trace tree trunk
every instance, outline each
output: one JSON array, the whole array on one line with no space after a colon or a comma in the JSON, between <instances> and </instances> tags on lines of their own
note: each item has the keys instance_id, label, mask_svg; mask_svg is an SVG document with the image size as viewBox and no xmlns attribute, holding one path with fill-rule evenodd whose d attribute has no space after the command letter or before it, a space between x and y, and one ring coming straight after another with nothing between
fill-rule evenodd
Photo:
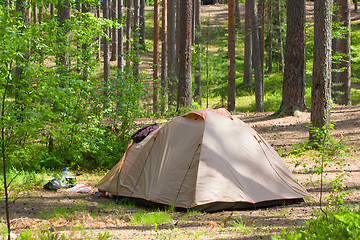
<instances>
[{"instance_id":1,"label":"tree trunk","mask_svg":"<svg viewBox=\"0 0 360 240\"><path fill-rule=\"evenodd\" d=\"M159 104L159 90L158 92L159 86L159 80L158 82L159 74L159 0L154 0L154 29L153 50L153 109L154 113L157 113L159 109L158 110Z\"/></svg>"},{"instance_id":2,"label":"tree trunk","mask_svg":"<svg viewBox=\"0 0 360 240\"><path fill-rule=\"evenodd\" d=\"M178 98L178 110L184 107L188 108L192 108L192 90L191 67L191 43L192 35L191 26L192 0L183 0L180 5L180 23L179 21L180 29L180 34L179 38L181 38L179 45L179 75Z\"/></svg>"},{"instance_id":3,"label":"tree trunk","mask_svg":"<svg viewBox=\"0 0 360 240\"><path fill-rule=\"evenodd\" d=\"M272 73L273 71L272 65L273 51L273 30L272 11L272 1L271 1L269 2L268 3L268 25L269 25L268 29L268 33L267 37L268 41L268 56L267 67L267 71L268 73Z\"/></svg>"},{"instance_id":4,"label":"tree trunk","mask_svg":"<svg viewBox=\"0 0 360 240\"><path fill-rule=\"evenodd\" d=\"M167 54L168 64L168 69L169 93L168 98L169 106L175 106L176 98L176 70L175 72L176 64L176 50L175 29L175 20L176 6L176 2L175 0L173 1L168 1L168 16L167 14L168 29L167 34L168 32L167 38L168 38L167 42L168 46Z\"/></svg>"},{"instance_id":5,"label":"tree trunk","mask_svg":"<svg viewBox=\"0 0 360 240\"><path fill-rule=\"evenodd\" d=\"M139 23L140 13L140 0L134 0L134 22L133 49L135 55L133 61L133 74L135 78L135 80L138 80L139 76L139 68L140 62L139 57L140 59L139 52L139 39L140 35L139 28L140 21Z\"/></svg>"},{"instance_id":6,"label":"tree trunk","mask_svg":"<svg viewBox=\"0 0 360 240\"><path fill-rule=\"evenodd\" d=\"M161 112L166 112L167 94L166 94L168 82L167 75L167 0L162 0L162 43L161 64Z\"/></svg>"},{"instance_id":7,"label":"tree trunk","mask_svg":"<svg viewBox=\"0 0 360 240\"><path fill-rule=\"evenodd\" d=\"M145 0L140 0L140 33L139 46L141 50L145 50L146 47L145 42L145 9Z\"/></svg>"},{"instance_id":8,"label":"tree trunk","mask_svg":"<svg viewBox=\"0 0 360 240\"><path fill-rule=\"evenodd\" d=\"M282 26L281 7L281 0L278 0L277 3L276 7L277 21L277 28L276 28L278 40L278 57L279 71L282 72L284 71L284 61L283 50L282 31Z\"/></svg>"},{"instance_id":9,"label":"tree trunk","mask_svg":"<svg viewBox=\"0 0 360 240\"><path fill-rule=\"evenodd\" d=\"M345 32L340 40L340 51L343 56L343 58L340 64L340 68L344 70L340 74L340 84L341 82L340 90L342 95L341 100L338 104L347 105L351 105L351 61L350 56L351 58L351 51L350 47L351 39L350 35L351 31L351 19L350 0L340 0L341 6L340 10L341 14L341 18L340 20L342 24L343 29L348 30Z\"/></svg>"},{"instance_id":10,"label":"tree trunk","mask_svg":"<svg viewBox=\"0 0 360 240\"><path fill-rule=\"evenodd\" d=\"M264 100L263 89L262 76L261 57L261 53L259 37L258 24L257 9L255 0L250 0L250 13L251 17L252 35L252 44L253 62L254 66L255 86L255 92L256 108L256 112L263 112L264 110Z\"/></svg>"},{"instance_id":11,"label":"tree trunk","mask_svg":"<svg viewBox=\"0 0 360 240\"><path fill-rule=\"evenodd\" d=\"M110 73L109 54L109 42L107 38L103 38L103 49L104 55L103 59L104 69L104 85L105 95L107 94L107 90L108 82L110 77ZM103 0L102 4L103 10L103 17L104 19L108 19L109 17L109 0ZM109 28L110 27L106 27L105 29L105 33L108 37L110 33Z\"/></svg>"},{"instance_id":12,"label":"tree trunk","mask_svg":"<svg viewBox=\"0 0 360 240\"><path fill-rule=\"evenodd\" d=\"M235 23L236 21L236 28L239 29L241 28L241 12L240 7L239 0L235 0L235 4L236 18Z\"/></svg>"},{"instance_id":13,"label":"tree trunk","mask_svg":"<svg viewBox=\"0 0 360 240\"><path fill-rule=\"evenodd\" d=\"M180 52L179 54L180 48L180 42L182 38L180 34L180 25L181 27L180 20L180 12L181 0L176 0L176 65L175 70L177 79L179 79L179 66Z\"/></svg>"},{"instance_id":14,"label":"tree trunk","mask_svg":"<svg viewBox=\"0 0 360 240\"><path fill-rule=\"evenodd\" d=\"M197 58L198 58L196 63L195 64L195 82L196 88L194 93L195 97L195 101L197 101L201 107L202 103L201 96L202 95L201 88L201 45L200 41L201 35L201 0L195 0L195 28L195 39L194 44L198 46L199 49Z\"/></svg>"},{"instance_id":15,"label":"tree trunk","mask_svg":"<svg viewBox=\"0 0 360 240\"><path fill-rule=\"evenodd\" d=\"M65 21L70 18L70 0L58 0L58 14L59 28L61 32L60 37L59 39L58 37L58 42L60 46L67 46L66 41L67 43L66 37L67 33ZM57 65L61 65L64 67L69 66L68 59L67 49L60 49L60 51L57 55Z\"/></svg>"},{"instance_id":16,"label":"tree trunk","mask_svg":"<svg viewBox=\"0 0 360 240\"><path fill-rule=\"evenodd\" d=\"M357 12L358 8L357 0L354 0L354 11Z\"/></svg>"},{"instance_id":17,"label":"tree trunk","mask_svg":"<svg viewBox=\"0 0 360 240\"><path fill-rule=\"evenodd\" d=\"M331 73L332 79L332 98L336 104L340 102L339 88L340 84L340 74L339 70L340 66L340 61L334 56L338 56L340 52L340 38L338 37L333 37L332 40L332 57L333 55L332 64L332 75ZM340 0L334 0L334 7L333 22L335 26L333 31L340 31Z\"/></svg>"},{"instance_id":18,"label":"tree trunk","mask_svg":"<svg viewBox=\"0 0 360 240\"><path fill-rule=\"evenodd\" d=\"M228 84L228 110L230 111L234 111L235 109L235 80L236 76L235 55L235 0L229 0L228 3L228 57L229 61Z\"/></svg>"},{"instance_id":19,"label":"tree trunk","mask_svg":"<svg viewBox=\"0 0 360 240\"><path fill-rule=\"evenodd\" d=\"M123 26L119 26L121 27L118 30L118 56L117 63L118 73L122 73L124 71L124 67L123 62L124 64L124 59L123 54L124 56L123 41ZM123 10L124 0L119 0L118 5L118 19L122 19L123 15Z\"/></svg>"},{"instance_id":20,"label":"tree trunk","mask_svg":"<svg viewBox=\"0 0 360 240\"><path fill-rule=\"evenodd\" d=\"M265 57L265 0L260 0L258 1L259 7L258 14L260 15L259 28L259 39L260 43L261 59L261 78L262 86L261 88L263 92L262 95L264 95L264 75Z\"/></svg>"},{"instance_id":21,"label":"tree trunk","mask_svg":"<svg viewBox=\"0 0 360 240\"><path fill-rule=\"evenodd\" d=\"M127 0L127 6L126 15L127 13L126 20L126 42L125 49L127 57L126 58L126 65L128 69L130 66L130 57L131 53L130 52L131 34L131 17L132 13L131 9L132 5L132 0Z\"/></svg>"},{"instance_id":22,"label":"tree trunk","mask_svg":"<svg viewBox=\"0 0 360 240\"><path fill-rule=\"evenodd\" d=\"M245 30L244 51L244 88L246 89L250 88L250 87L252 83L252 69L251 46L251 38L252 34L251 31L250 4L251 0L246 0L245 5Z\"/></svg>"},{"instance_id":23,"label":"tree trunk","mask_svg":"<svg viewBox=\"0 0 360 240\"><path fill-rule=\"evenodd\" d=\"M117 30L114 26L112 29L112 34L111 38L112 42L111 47L111 56L110 61L116 61L118 52L117 53L118 48L117 46L118 42L118 38L117 33L118 35L118 28ZM118 0L113 0L111 5L112 19L114 22L117 18L118 14Z\"/></svg>"},{"instance_id":24,"label":"tree trunk","mask_svg":"<svg viewBox=\"0 0 360 240\"><path fill-rule=\"evenodd\" d=\"M333 4L332 0L326 0L322 1L314 1L314 47L313 70L313 78L311 98L312 99L311 120L312 127L322 130L325 126L327 128L329 123L330 117L331 80L331 45L332 23L332 18ZM310 140L318 140L316 135L310 130Z\"/></svg>"},{"instance_id":25,"label":"tree trunk","mask_svg":"<svg viewBox=\"0 0 360 240\"><path fill-rule=\"evenodd\" d=\"M283 81L283 86L282 103L279 110L275 114L282 116L294 115L298 111L305 109L305 62L306 58L305 49L305 0L287 0L287 28L285 52L285 65Z\"/></svg>"},{"instance_id":26,"label":"tree trunk","mask_svg":"<svg viewBox=\"0 0 360 240\"><path fill-rule=\"evenodd\" d=\"M88 54L88 50L89 44L85 43L86 44L82 44L82 47L81 45L83 51L82 56L83 54L83 60L84 62L89 63L90 59L90 55ZM83 68L82 77L83 81L87 81L89 77L89 70L87 66L84 66ZM90 12L90 5L88 3L84 3L82 6L82 11L83 13L87 13Z\"/></svg>"}]
</instances>

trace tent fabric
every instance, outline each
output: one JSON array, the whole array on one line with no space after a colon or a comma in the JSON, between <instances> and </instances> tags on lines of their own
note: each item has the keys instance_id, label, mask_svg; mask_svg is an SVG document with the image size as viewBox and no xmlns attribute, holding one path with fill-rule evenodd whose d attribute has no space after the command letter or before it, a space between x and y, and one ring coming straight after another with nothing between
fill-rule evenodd
<instances>
[{"instance_id":1,"label":"tent fabric","mask_svg":"<svg viewBox=\"0 0 360 240\"><path fill-rule=\"evenodd\" d=\"M97 185L98 189L104 190L118 196L126 197L183 208L193 208L198 210L213 211L228 209L242 209L254 206L271 206L290 201L300 201L308 195L307 191L301 186L276 152L258 133L246 124L223 109L216 111L208 109L190 112L174 119L162 127L149 134L142 142L130 144L123 158Z\"/></svg>"}]
</instances>

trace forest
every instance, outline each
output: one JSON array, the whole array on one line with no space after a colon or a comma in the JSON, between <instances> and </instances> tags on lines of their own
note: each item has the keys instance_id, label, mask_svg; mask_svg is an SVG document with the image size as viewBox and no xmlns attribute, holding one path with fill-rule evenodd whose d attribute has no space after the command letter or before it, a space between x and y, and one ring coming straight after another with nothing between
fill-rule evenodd
<instances>
[{"instance_id":1,"label":"forest","mask_svg":"<svg viewBox=\"0 0 360 240\"><path fill-rule=\"evenodd\" d=\"M0 201L0 236L7 239L264 239L356 239L360 237L360 215L358 203L360 134L359 120L360 116L360 13L357 1L343 0L308 1L302 0L177 0L2 0L0 7L0 145L1 152ZM129 202L116 203L110 198L95 198L87 194L73 195L61 189L55 193L42 190L48 179L59 175L65 166L75 173L81 173L76 180L93 186L115 165L121 160L131 141L132 134L142 127L155 123L162 125L187 112L207 108L213 109L224 108L259 132L274 148L310 195L300 204L247 211L228 211L213 213L193 211L180 212L169 206L164 209L147 209Z\"/></svg>"}]
</instances>

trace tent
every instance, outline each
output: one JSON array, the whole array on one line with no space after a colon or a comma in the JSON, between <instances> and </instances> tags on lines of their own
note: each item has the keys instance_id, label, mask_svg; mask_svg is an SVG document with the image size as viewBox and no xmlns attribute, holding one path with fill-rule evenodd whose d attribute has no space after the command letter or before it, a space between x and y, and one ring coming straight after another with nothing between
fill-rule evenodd
<instances>
[{"instance_id":1,"label":"tent","mask_svg":"<svg viewBox=\"0 0 360 240\"><path fill-rule=\"evenodd\" d=\"M265 207L301 201L309 194L295 179L293 175L276 152L256 131L224 109L213 110L205 109L190 112L176 118L151 133L143 140L137 143L133 142L129 145L123 157L103 178L97 185L98 189L109 192L114 195L139 200L144 203L154 203L170 205L180 208L192 208L196 210L211 211Z\"/></svg>"}]
</instances>

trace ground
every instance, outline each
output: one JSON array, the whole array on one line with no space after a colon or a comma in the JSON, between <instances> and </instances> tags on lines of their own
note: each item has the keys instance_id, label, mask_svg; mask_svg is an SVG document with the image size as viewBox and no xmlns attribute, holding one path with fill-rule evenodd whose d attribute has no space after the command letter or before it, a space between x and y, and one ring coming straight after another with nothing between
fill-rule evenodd
<instances>
[{"instance_id":1,"label":"ground","mask_svg":"<svg viewBox=\"0 0 360 240\"><path fill-rule=\"evenodd\" d=\"M277 151L302 185L309 191L310 197L303 203L293 205L254 210L211 213L196 213L170 212L172 219L171 223L155 225L135 224L130 223L130 217L144 209L138 207L115 205L114 199L106 198L98 198L91 194L68 193L64 190L53 192L44 191L41 187L35 187L30 191L20 192L16 201L10 203L11 223L13 231L17 235L27 229L37 230L48 230L46 234L64 234L71 239L270 239L272 235L277 234L288 227L295 226L308 219L319 209L320 186L318 181L320 177L313 172L316 167L315 159L312 155L304 154L296 158L286 155L293 149L293 145L308 140L308 125L311 113L305 112L296 117L270 118L271 113L238 113L236 116L247 123L261 134ZM342 162L343 170L348 174L345 188L350 194L343 199L347 203L358 203L360 192L360 160L359 156L360 148L360 106L342 107L337 106L332 109L331 120L335 122L335 127L331 134L335 139L348 148L334 154L333 159L342 151L348 153ZM220 22L220 18L226 16L226 7L222 5L209 5L204 7L203 14L218 14L213 18ZM94 186L102 175L85 174L77 179L77 183L85 183ZM325 169L325 176L330 180L342 171L335 163ZM5 218L3 200L0 204L0 218ZM331 195L331 189L327 186L323 188L325 196ZM304 163L297 166L297 161Z\"/></svg>"},{"instance_id":2,"label":"ground","mask_svg":"<svg viewBox=\"0 0 360 240\"><path fill-rule=\"evenodd\" d=\"M72 239L81 239L98 238L99 234L110 234L108 239L270 239L271 235L280 233L282 229L296 225L310 218L319 207L320 186L318 182L319 176L312 171L315 160L312 156L304 155L296 158L306 164L305 169L302 165L296 166L295 158L288 157L284 154L292 149L293 145L308 140L308 130L307 126L311 114L304 112L299 117L269 118L271 113L246 113L235 115L255 129L280 153L282 153L283 159L303 186L309 191L310 197L303 203L293 205L254 210L211 213L195 213L171 212L172 219L171 223L156 225L134 224L130 223L130 217L145 209L132 206L116 206L113 199L96 197L91 194L68 193L63 190L56 192L47 192L38 187L28 192L20 193L19 197L10 207L13 231L18 234L25 229L42 230L49 230L54 233L65 234ZM350 107L334 107L331 118L335 123L335 128L332 132L333 137L349 148L345 152L351 153L342 163L343 168L349 175L346 182L346 191L353 192L344 199L346 203L357 203L360 195L360 163L359 159L360 143L360 105ZM93 187L99 178L86 174L78 178L77 182L89 184ZM330 179L340 172L338 165L334 164L325 169L325 176ZM325 197L332 193L329 187L325 185L324 190ZM0 215L4 214L2 201ZM229 216L228 222L223 220Z\"/></svg>"}]
</instances>

